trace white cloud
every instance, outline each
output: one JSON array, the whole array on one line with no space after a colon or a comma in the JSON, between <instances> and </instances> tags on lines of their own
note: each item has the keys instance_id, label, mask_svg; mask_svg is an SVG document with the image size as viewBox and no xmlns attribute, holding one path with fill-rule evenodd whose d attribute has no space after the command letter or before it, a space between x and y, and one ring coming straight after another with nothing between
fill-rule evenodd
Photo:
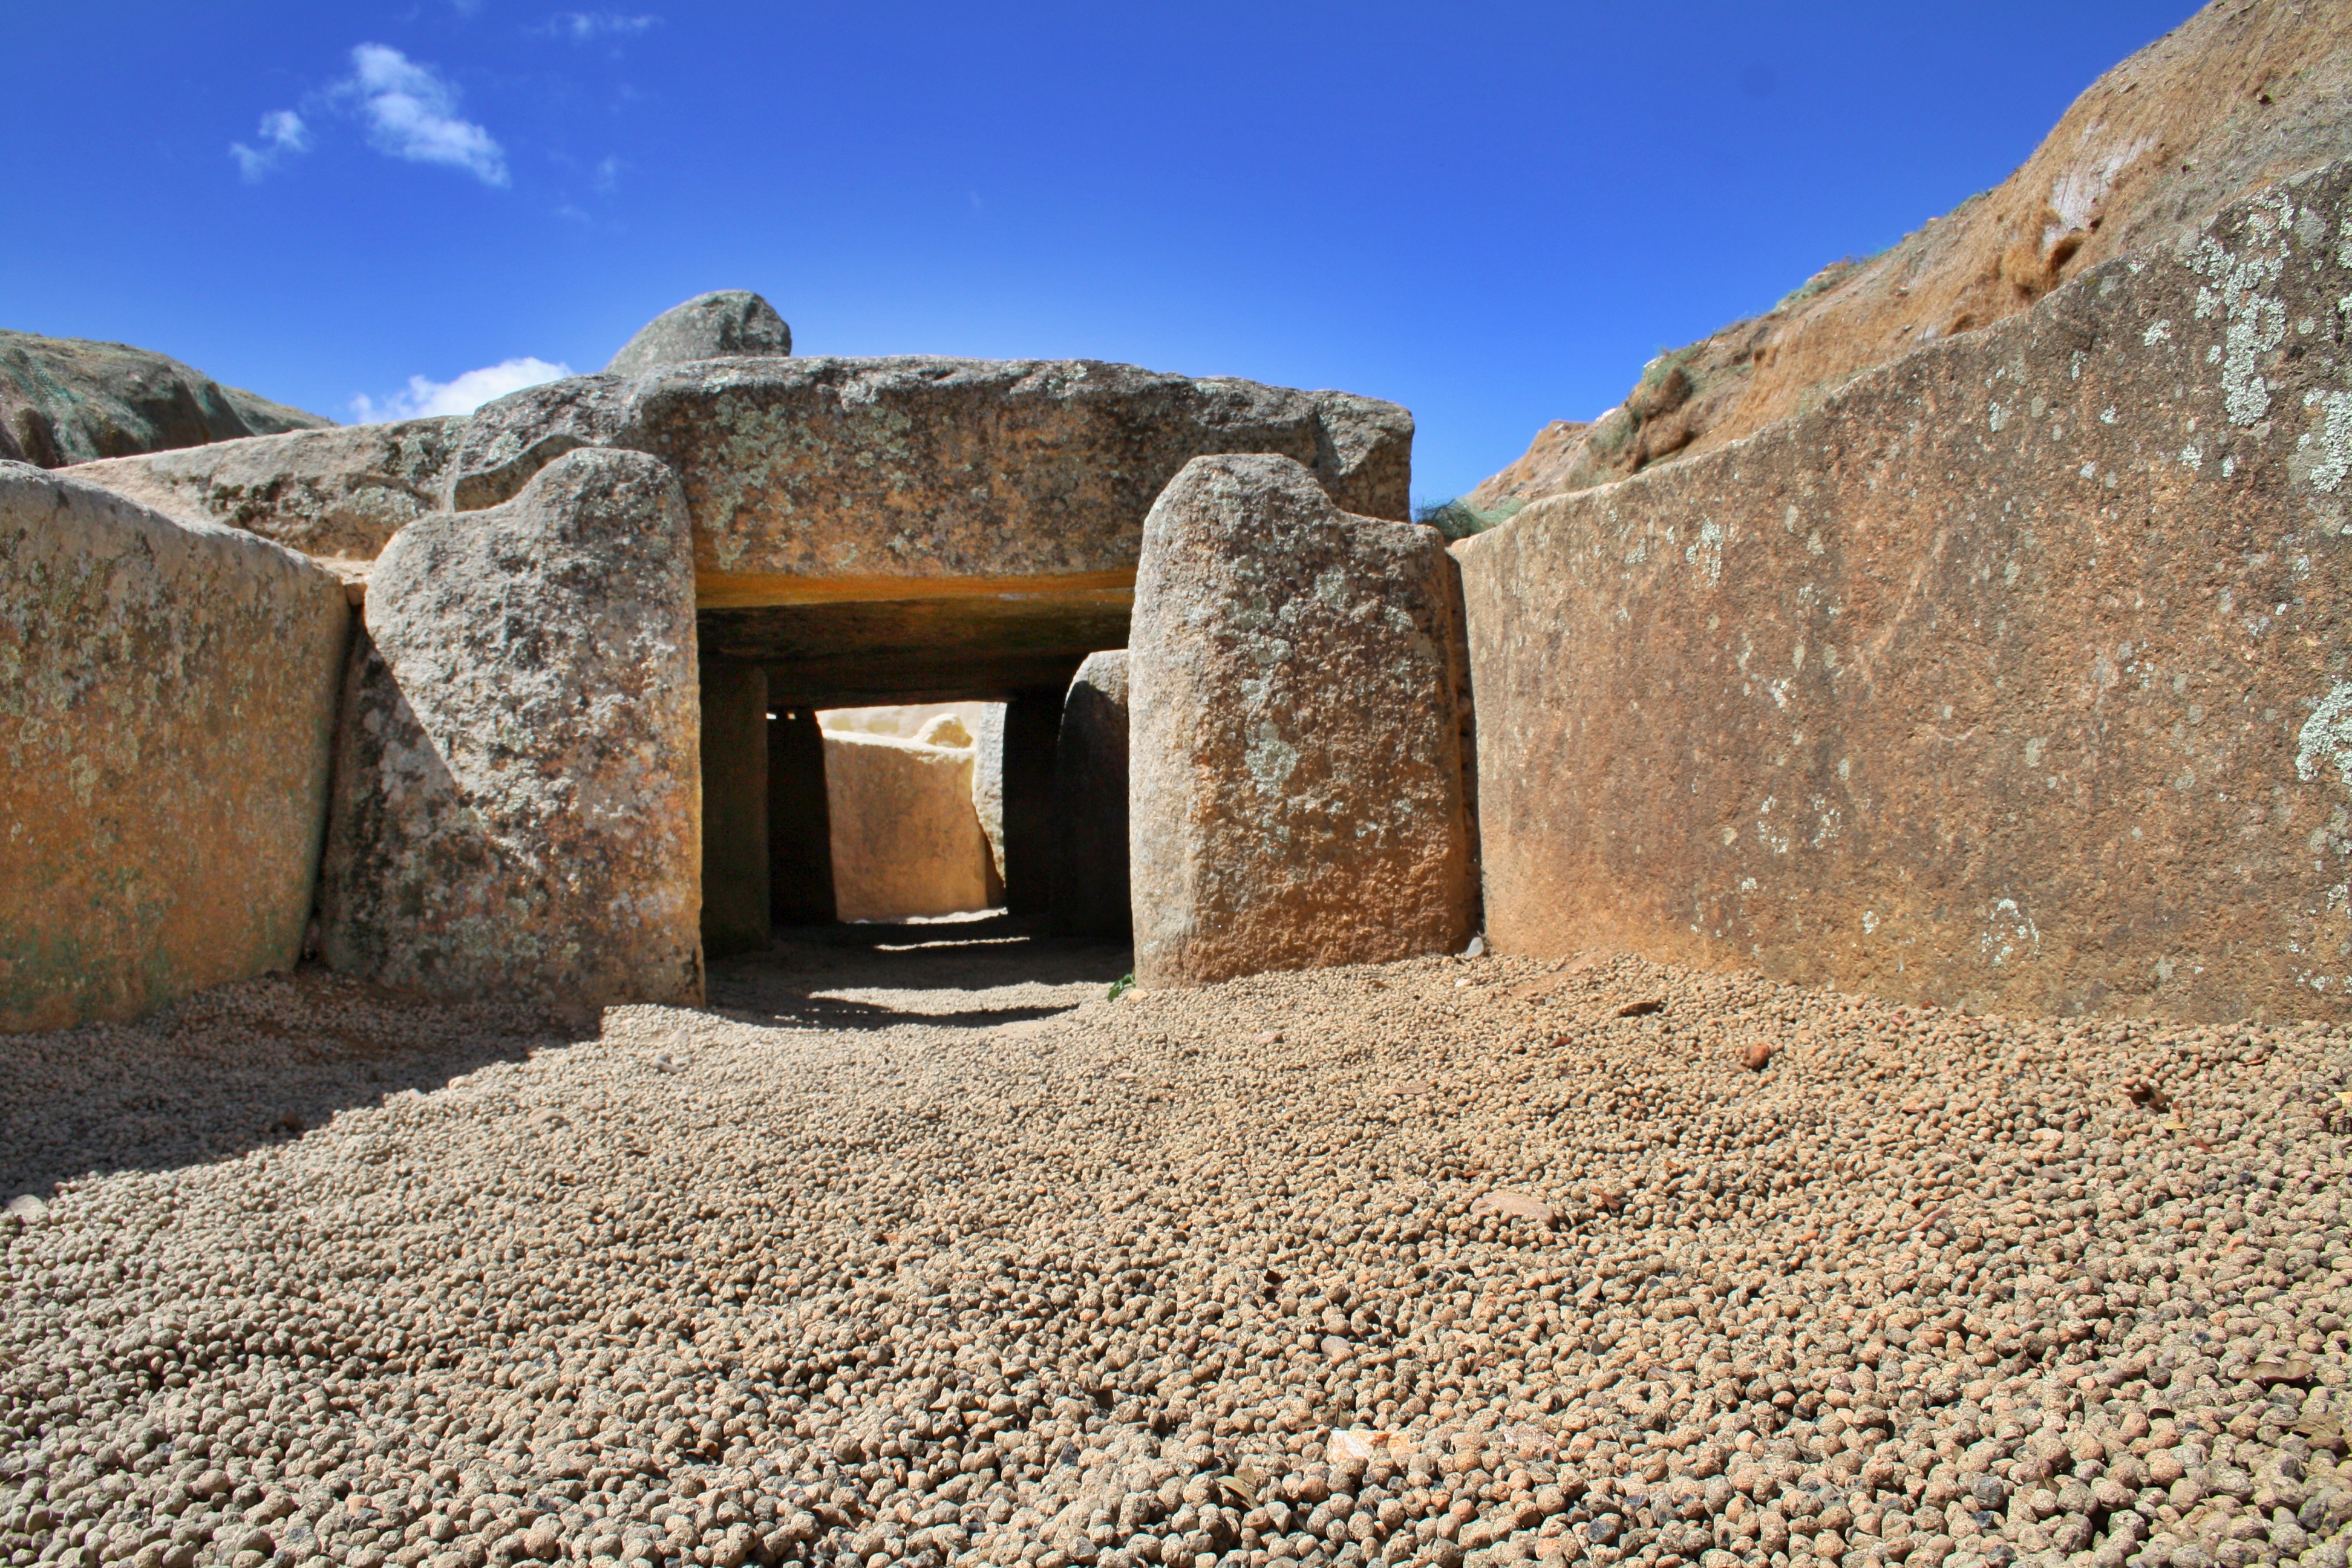
<instances>
[{"instance_id":1,"label":"white cloud","mask_svg":"<svg viewBox=\"0 0 2352 1568\"><path fill-rule=\"evenodd\" d=\"M398 49L367 42L352 50L355 77L336 88L339 95L355 96L369 127L370 142L382 153L408 161L446 165L467 171L488 184L503 187L510 182L502 148L484 127L457 116L457 91L430 67L412 61Z\"/></svg>"},{"instance_id":2,"label":"white cloud","mask_svg":"<svg viewBox=\"0 0 2352 1568\"><path fill-rule=\"evenodd\" d=\"M640 35L659 23L660 17L650 15L625 16L608 11L593 13L573 11L559 13L551 16L541 30L559 37L568 37L576 43L586 43L600 37L622 37Z\"/></svg>"},{"instance_id":3,"label":"white cloud","mask_svg":"<svg viewBox=\"0 0 2352 1568\"><path fill-rule=\"evenodd\" d=\"M568 365L524 356L467 372L444 384L420 375L410 376L407 390L379 403L363 395L353 398L352 406L357 424L377 423L413 418L468 414L486 402L524 388L573 374Z\"/></svg>"},{"instance_id":4,"label":"white cloud","mask_svg":"<svg viewBox=\"0 0 2352 1568\"><path fill-rule=\"evenodd\" d=\"M262 146L257 149L240 142L232 143L230 151L247 182L257 181L273 169L286 155L309 150L309 130L298 113L291 110L276 110L263 116L257 132Z\"/></svg>"}]
</instances>

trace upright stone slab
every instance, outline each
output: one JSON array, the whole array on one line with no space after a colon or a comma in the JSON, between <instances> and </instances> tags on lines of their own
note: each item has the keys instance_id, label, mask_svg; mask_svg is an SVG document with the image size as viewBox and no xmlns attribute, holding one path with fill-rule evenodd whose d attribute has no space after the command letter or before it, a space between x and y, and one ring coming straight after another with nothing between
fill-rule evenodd
<instances>
[{"instance_id":1,"label":"upright stone slab","mask_svg":"<svg viewBox=\"0 0 2352 1568\"><path fill-rule=\"evenodd\" d=\"M542 471L511 501L478 513L430 515L401 531L379 558L366 601L366 637L355 650L338 746L334 813L322 894L326 958L336 970L446 997L516 993L569 1003L696 1002L701 997L698 723L691 546L684 502L669 469L642 454L598 450L569 454Z\"/></svg>"},{"instance_id":2,"label":"upright stone slab","mask_svg":"<svg viewBox=\"0 0 2352 1568\"><path fill-rule=\"evenodd\" d=\"M1056 745L1064 690L1033 688L1015 691L1005 706L1001 756L1002 871L1005 909L1015 915L1046 916L1050 911L1055 844L1057 829L1053 812Z\"/></svg>"},{"instance_id":3,"label":"upright stone slab","mask_svg":"<svg viewBox=\"0 0 2352 1568\"><path fill-rule=\"evenodd\" d=\"M1004 787L1003 768L1006 704L992 703L983 706L975 732L975 765L973 778L973 803L990 853L988 874L991 907L1003 905L1004 890Z\"/></svg>"},{"instance_id":4,"label":"upright stone slab","mask_svg":"<svg viewBox=\"0 0 2352 1568\"><path fill-rule=\"evenodd\" d=\"M972 750L945 748L905 738L852 731L829 731L825 736L825 774L832 834L834 897L840 920L889 920L966 911L987 907L987 849L971 801Z\"/></svg>"},{"instance_id":5,"label":"upright stone slab","mask_svg":"<svg viewBox=\"0 0 2352 1568\"><path fill-rule=\"evenodd\" d=\"M1451 563L1436 530L1342 513L1298 463L1275 456L1198 458L1163 492L1147 518L1129 653L1132 908L1139 981L1148 986L1203 983L1261 971L1388 961L1459 948L1472 932L1473 897L1458 705L1463 654Z\"/></svg>"},{"instance_id":6,"label":"upright stone slab","mask_svg":"<svg viewBox=\"0 0 2352 1568\"><path fill-rule=\"evenodd\" d=\"M771 941L769 729L766 672L759 668L705 663L700 676L700 757L702 793L702 941L709 958L766 950Z\"/></svg>"},{"instance_id":7,"label":"upright stone slab","mask_svg":"<svg viewBox=\"0 0 2352 1568\"><path fill-rule=\"evenodd\" d=\"M1128 656L1124 649L1093 654L1086 659L1066 694L1056 744L1053 800L1053 921L1066 934L1127 937L1131 928L1129 872L1129 782Z\"/></svg>"},{"instance_id":8,"label":"upright stone slab","mask_svg":"<svg viewBox=\"0 0 2352 1568\"><path fill-rule=\"evenodd\" d=\"M2352 1017L2352 375L2343 303L2352 290L2352 160L2278 184L2174 244L2096 266L2017 317L1932 344L1837 388L1811 410L1736 444L1606 488L1544 500L1460 546L1477 678L1487 933L1500 952L1536 955L1622 947L1660 963L1760 971L1772 980L2011 1015L2102 1012L2231 1023L2252 1016Z\"/></svg>"},{"instance_id":9,"label":"upright stone slab","mask_svg":"<svg viewBox=\"0 0 2352 1568\"><path fill-rule=\"evenodd\" d=\"M201 987L294 964L310 915L327 799L328 767L350 612L337 579L293 552L226 527L181 523L95 487L18 463L0 462L0 1030L37 1029L138 1015Z\"/></svg>"},{"instance_id":10,"label":"upright stone slab","mask_svg":"<svg viewBox=\"0 0 2352 1568\"><path fill-rule=\"evenodd\" d=\"M768 829L772 924L798 925L828 923L835 918L829 808L826 793L824 737L814 710L803 706L777 708L768 725Z\"/></svg>"}]
</instances>

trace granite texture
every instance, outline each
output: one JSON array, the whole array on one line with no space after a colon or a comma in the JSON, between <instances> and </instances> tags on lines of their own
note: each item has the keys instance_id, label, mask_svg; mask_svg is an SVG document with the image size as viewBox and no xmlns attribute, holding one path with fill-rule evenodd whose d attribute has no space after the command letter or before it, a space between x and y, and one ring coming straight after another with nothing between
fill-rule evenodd
<instances>
[{"instance_id":1,"label":"granite texture","mask_svg":"<svg viewBox=\"0 0 2352 1568\"><path fill-rule=\"evenodd\" d=\"M331 968L394 986L452 998L513 994L563 1004L698 1001L701 995L699 701L689 534L674 474L636 452L581 452L553 464L510 502L478 514L432 514L401 531L376 564L349 675L337 752L334 811L321 891L325 956Z\"/></svg>"},{"instance_id":2,"label":"granite texture","mask_svg":"<svg viewBox=\"0 0 2352 1568\"><path fill-rule=\"evenodd\" d=\"M329 761L350 613L336 578L292 552L233 529L176 521L96 487L19 463L0 462L0 1031L133 1017L199 988L294 964L310 915L327 798Z\"/></svg>"},{"instance_id":3,"label":"granite texture","mask_svg":"<svg viewBox=\"0 0 2352 1568\"><path fill-rule=\"evenodd\" d=\"M243 529L319 558L348 580L360 581L395 531L436 509L463 417L437 417L400 422L299 431L78 465L72 476L108 488L183 521L207 521Z\"/></svg>"},{"instance_id":4,"label":"granite texture","mask_svg":"<svg viewBox=\"0 0 2352 1568\"><path fill-rule=\"evenodd\" d=\"M1206 983L1264 971L1379 962L1459 950L1472 933L1474 894L1459 708L1463 651L1453 564L1435 529L1343 513L1299 463L1277 456L1196 458L1157 500L1147 524L1129 658L1131 898L1137 981L1147 986Z\"/></svg>"},{"instance_id":5,"label":"granite texture","mask_svg":"<svg viewBox=\"0 0 2352 1568\"><path fill-rule=\"evenodd\" d=\"M2352 368L2346 354L2352 260L2352 163L2336 163L2236 205L2178 242L2095 267L2017 318L1922 349L1746 442L1595 490L1538 501L1504 526L1460 543L1476 691L1487 927L1503 950L1542 954L1617 945L1667 962L1759 968L1777 978L2004 1013L2126 1012L2201 1020L2352 1013Z\"/></svg>"},{"instance_id":6,"label":"granite texture","mask_svg":"<svg viewBox=\"0 0 2352 1568\"><path fill-rule=\"evenodd\" d=\"M667 310L639 330L605 367L607 374L631 375L659 365L724 357L789 355L792 351L791 330L772 305L757 293L742 290L720 290L702 295Z\"/></svg>"},{"instance_id":7,"label":"granite texture","mask_svg":"<svg viewBox=\"0 0 2352 1568\"><path fill-rule=\"evenodd\" d=\"M450 500L461 510L502 500L554 456L583 446L629 447L656 455L678 469L693 519L702 602L709 607L951 592L998 593L1007 583L1050 577L1061 588L1126 587L1135 568L1144 515L1160 489L1195 455L1272 451L1299 459L1346 510L1399 520L1408 515L1411 416L1394 405L1336 392L1300 392L1235 380L1200 380L1095 361L777 358L714 361L544 384L484 405L469 421L448 479Z\"/></svg>"},{"instance_id":8,"label":"granite texture","mask_svg":"<svg viewBox=\"0 0 2352 1568\"><path fill-rule=\"evenodd\" d=\"M333 422L217 383L180 361L126 344L0 331L0 458L52 468L130 454L188 447L287 430L331 426Z\"/></svg>"}]
</instances>

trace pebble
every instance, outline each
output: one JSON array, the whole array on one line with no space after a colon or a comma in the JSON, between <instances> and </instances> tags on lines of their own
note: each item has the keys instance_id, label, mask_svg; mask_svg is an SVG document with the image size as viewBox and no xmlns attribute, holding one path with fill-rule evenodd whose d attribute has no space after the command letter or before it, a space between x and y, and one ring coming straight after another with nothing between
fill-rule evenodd
<instances>
[{"instance_id":1,"label":"pebble","mask_svg":"<svg viewBox=\"0 0 2352 1568\"><path fill-rule=\"evenodd\" d=\"M748 1564L1502 1568L1513 1563L2345 1566L2352 1475L2343 1463L2352 1264L2338 1110L2352 1054L2334 1026L1981 1018L1592 954L1573 968L1490 954L1103 997L1124 952L949 945L895 953L809 948L715 971L709 1009L614 1008L586 1028L519 1008L427 1006L311 974L223 987L145 1023L16 1037L0 1073L0 1191L43 1185L0 1229L0 1547L12 1565L159 1568L744 1568ZM1769 1074L1746 1069L1748 1041L1780 1041Z\"/></svg>"}]
</instances>

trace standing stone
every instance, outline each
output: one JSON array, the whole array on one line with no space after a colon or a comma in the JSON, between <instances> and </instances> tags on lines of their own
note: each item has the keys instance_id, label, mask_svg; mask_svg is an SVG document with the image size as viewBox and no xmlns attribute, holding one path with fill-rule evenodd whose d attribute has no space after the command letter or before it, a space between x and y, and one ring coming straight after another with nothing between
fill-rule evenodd
<instances>
[{"instance_id":1,"label":"standing stone","mask_svg":"<svg viewBox=\"0 0 2352 1568\"><path fill-rule=\"evenodd\" d=\"M1086 659L1066 692L1056 745L1053 803L1054 843L1053 918L1055 928L1066 933L1128 937L1131 927L1129 864L1129 727L1128 657L1124 650L1094 653Z\"/></svg>"},{"instance_id":2,"label":"standing stone","mask_svg":"<svg viewBox=\"0 0 2352 1568\"><path fill-rule=\"evenodd\" d=\"M218 524L181 523L99 488L22 464L0 461L0 1032L132 1017L200 988L294 964L313 898L340 679L352 616L336 577L289 550Z\"/></svg>"},{"instance_id":3,"label":"standing stone","mask_svg":"<svg viewBox=\"0 0 2352 1568\"><path fill-rule=\"evenodd\" d=\"M853 731L830 731L824 736L826 784L832 832L833 883L838 917L844 921L890 920L967 911L987 907L987 849L971 802L972 750L929 745L911 739Z\"/></svg>"},{"instance_id":4,"label":"standing stone","mask_svg":"<svg viewBox=\"0 0 2352 1568\"><path fill-rule=\"evenodd\" d=\"M702 939L707 958L766 950L771 941L771 858L768 838L770 795L766 672L757 666L706 664L701 670L699 702L702 800Z\"/></svg>"},{"instance_id":5,"label":"standing stone","mask_svg":"<svg viewBox=\"0 0 2352 1568\"><path fill-rule=\"evenodd\" d=\"M633 375L661 365L725 357L782 356L792 354L791 330L772 306L757 293L742 290L722 290L701 295L662 313L638 331L607 365L605 374Z\"/></svg>"},{"instance_id":6,"label":"standing stone","mask_svg":"<svg viewBox=\"0 0 2352 1568\"><path fill-rule=\"evenodd\" d=\"M1054 816L1055 755L1064 688L1030 688L1016 691L1005 706L1002 749L1002 857L1004 906L1011 914L1045 916L1050 912L1056 826Z\"/></svg>"},{"instance_id":7,"label":"standing stone","mask_svg":"<svg viewBox=\"0 0 2352 1568\"><path fill-rule=\"evenodd\" d=\"M973 804L990 851L988 876L990 907L1001 907L1004 900L1004 826L1003 765L1006 706L999 702L983 705L975 730L975 765L973 776Z\"/></svg>"},{"instance_id":8,"label":"standing stone","mask_svg":"<svg viewBox=\"0 0 2352 1568\"><path fill-rule=\"evenodd\" d=\"M515 993L569 1003L700 1000L700 805L693 568L687 512L674 474L656 459L622 451L577 451L557 459L510 501L478 513L429 515L398 533L377 562L365 604L365 632L348 679L322 895L325 955L331 968L389 984L449 997Z\"/></svg>"},{"instance_id":9,"label":"standing stone","mask_svg":"<svg viewBox=\"0 0 2352 1568\"><path fill-rule=\"evenodd\" d=\"M787 925L826 924L835 919L829 811L826 790L824 735L814 710L803 704L777 707L769 723L768 797L772 923Z\"/></svg>"},{"instance_id":10,"label":"standing stone","mask_svg":"<svg viewBox=\"0 0 2352 1568\"><path fill-rule=\"evenodd\" d=\"M1463 653L1451 562L1436 530L1343 513L1297 461L1269 455L1195 458L1161 494L1146 521L1130 645L1132 908L1139 981L1148 986L1203 983L1264 971L1387 961L1459 949L1471 934L1474 903L1458 707Z\"/></svg>"}]
</instances>

